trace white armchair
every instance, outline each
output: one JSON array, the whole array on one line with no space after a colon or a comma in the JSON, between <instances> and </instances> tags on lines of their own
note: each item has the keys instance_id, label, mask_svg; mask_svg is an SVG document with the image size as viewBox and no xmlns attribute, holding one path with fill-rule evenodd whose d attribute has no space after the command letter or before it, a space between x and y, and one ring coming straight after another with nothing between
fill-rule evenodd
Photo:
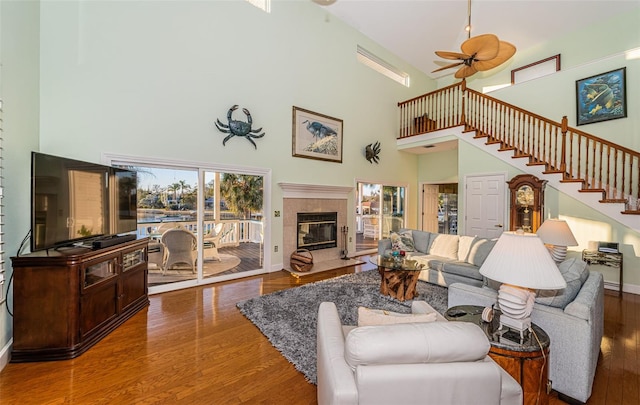
<instances>
[{"instance_id":1,"label":"white armchair","mask_svg":"<svg viewBox=\"0 0 640 405\"><path fill-rule=\"evenodd\" d=\"M220 240L224 235L223 231L224 229L224 222L218 222L211 231L203 236L203 260L210 259L221 261L219 254L218 247L219 249Z\"/></svg>"},{"instance_id":2,"label":"white armchair","mask_svg":"<svg viewBox=\"0 0 640 405\"><path fill-rule=\"evenodd\" d=\"M492 404L511 405L522 404L523 394L520 385L488 356L490 345L485 333L475 324L463 322L432 322L376 326L352 327L342 325L335 304L331 302L322 302L319 309L317 335L317 393L319 405L394 404ZM412 310L416 312L415 301Z\"/></svg>"}]
</instances>

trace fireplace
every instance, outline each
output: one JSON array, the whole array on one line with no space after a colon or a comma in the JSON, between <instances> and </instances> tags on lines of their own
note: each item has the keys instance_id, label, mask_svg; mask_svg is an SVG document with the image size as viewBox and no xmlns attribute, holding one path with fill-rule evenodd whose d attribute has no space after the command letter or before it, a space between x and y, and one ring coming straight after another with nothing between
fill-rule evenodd
<instances>
[{"instance_id":1,"label":"fireplace","mask_svg":"<svg viewBox=\"0 0 640 405\"><path fill-rule=\"evenodd\" d=\"M297 213L297 248L302 248L310 250L317 250L337 247L337 212L316 212L312 213Z\"/></svg>"}]
</instances>

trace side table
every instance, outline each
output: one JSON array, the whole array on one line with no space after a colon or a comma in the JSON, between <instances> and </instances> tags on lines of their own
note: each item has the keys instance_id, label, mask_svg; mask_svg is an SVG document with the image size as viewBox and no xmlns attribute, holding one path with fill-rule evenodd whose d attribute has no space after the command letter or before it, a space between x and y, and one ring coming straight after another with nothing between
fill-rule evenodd
<instances>
[{"instance_id":1,"label":"side table","mask_svg":"<svg viewBox=\"0 0 640 405\"><path fill-rule=\"evenodd\" d=\"M495 315L492 322L484 322L481 317L484 307L469 305L451 307L443 314L448 321L458 321L471 322L480 326L487 336L491 345L489 354L491 358L514 378L523 388L524 405L549 405L549 388L548 371L550 338L538 325L532 324L533 334L529 333L524 340L516 342L504 337L504 330L499 330L499 316Z\"/></svg>"},{"instance_id":2,"label":"side table","mask_svg":"<svg viewBox=\"0 0 640 405\"><path fill-rule=\"evenodd\" d=\"M371 263L376 264L381 277L380 293L383 295L388 295L401 301L410 300L414 298L416 294L416 287L419 276L423 266L409 259L403 259L396 261L392 258L386 258L380 255L370 259Z\"/></svg>"},{"instance_id":3,"label":"side table","mask_svg":"<svg viewBox=\"0 0 640 405\"><path fill-rule=\"evenodd\" d=\"M623 289L623 253L609 253L601 252L594 250L582 250L582 260L589 264L594 264L605 265L611 267L617 267L619 271L619 295L622 295Z\"/></svg>"}]
</instances>

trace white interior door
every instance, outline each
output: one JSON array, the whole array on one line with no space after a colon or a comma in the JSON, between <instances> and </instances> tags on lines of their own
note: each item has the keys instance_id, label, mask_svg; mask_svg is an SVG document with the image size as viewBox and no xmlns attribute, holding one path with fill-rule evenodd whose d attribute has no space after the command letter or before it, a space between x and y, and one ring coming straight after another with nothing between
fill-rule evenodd
<instances>
[{"instance_id":1,"label":"white interior door","mask_svg":"<svg viewBox=\"0 0 640 405\"><path fill-rule=\"evenodd\" d=\"M438 231L438 185L424 184L422 192L422 230L437 233Z\"/></svg>"},{"instance_id":2,"label":"white interior door","mask_svg":"<svg viewBox=\"0 0 640 405\"><path fill-rule=\"evenodd\" d=\"M496 174L498 175L465 176L465 213L466 217L465 224L465 235L471 235L488 238L497 238L504 231L505 215L505 196L506 174Z\"/></svg>"}]
</instances>

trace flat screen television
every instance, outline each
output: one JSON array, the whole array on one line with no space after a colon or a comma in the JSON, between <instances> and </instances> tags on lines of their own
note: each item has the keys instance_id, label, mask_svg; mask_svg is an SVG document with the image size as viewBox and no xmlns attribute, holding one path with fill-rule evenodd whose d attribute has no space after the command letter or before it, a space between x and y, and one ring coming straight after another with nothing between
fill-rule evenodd
<instances>
[{"instance_id":1,"label":"flat screen television","mask_svg":"<svg viewBox=\"0 0 640 405\"><path fill-rule=\"evenodd\" d=\"M90 240L137 231L137 177L134 171L60 157L32 151L31 202L31 251L67 246L86 240Z\"/></svg>"}]
</instances>

